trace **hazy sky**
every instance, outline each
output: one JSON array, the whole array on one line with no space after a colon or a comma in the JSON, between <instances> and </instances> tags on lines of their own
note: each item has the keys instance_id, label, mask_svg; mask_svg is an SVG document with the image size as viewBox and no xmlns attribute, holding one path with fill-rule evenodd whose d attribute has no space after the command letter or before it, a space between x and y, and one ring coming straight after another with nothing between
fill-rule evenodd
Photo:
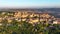
<instances>
[{"instance_id":1,"label":"hazy sky","mask_svg":"<svg viewBox=\"0 0 60 34\"><path fill-rule=\"evenodd\" d=\"M60 0L0 0L0 7L60 7Z\"/></svg>"}]
</instances>

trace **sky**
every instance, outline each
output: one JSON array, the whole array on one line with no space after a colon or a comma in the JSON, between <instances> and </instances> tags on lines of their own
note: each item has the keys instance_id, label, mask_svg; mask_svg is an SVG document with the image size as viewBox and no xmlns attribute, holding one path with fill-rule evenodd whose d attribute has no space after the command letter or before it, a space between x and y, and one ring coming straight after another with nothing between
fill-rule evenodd
<instances>
[{"instance_id":1,"label":"sky","mask_svg":"<svg viewBox=\"0 0 60 34\"><path fill-rule=\"evenodd\" d=\"M9 8L14 7L19 7L17 8L21 7L20 8L24 7L22 8L31 7L60 7L60 0L0 0L0 7L11 7Z\"/></svg>"}]
</instances>

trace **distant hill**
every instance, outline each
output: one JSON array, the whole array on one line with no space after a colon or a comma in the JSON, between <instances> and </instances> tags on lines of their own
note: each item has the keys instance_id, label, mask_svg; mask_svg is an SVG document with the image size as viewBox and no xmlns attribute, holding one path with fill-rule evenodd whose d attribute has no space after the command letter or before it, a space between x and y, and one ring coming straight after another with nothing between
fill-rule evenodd
<instances>
[{"instance_id":1,"label":"distant hill","mask_svg":"<svg viewBox=\"0 0 60 34\"><path fill-rule=\"evenodd\" d=\"M22 8L24 9L20 8L3 8L1 9L0 7L0 11L9 11L20 10L27 10L38 11L45 12L56 13L60 13L60 8Z\"/></svg>"}]
</instances>

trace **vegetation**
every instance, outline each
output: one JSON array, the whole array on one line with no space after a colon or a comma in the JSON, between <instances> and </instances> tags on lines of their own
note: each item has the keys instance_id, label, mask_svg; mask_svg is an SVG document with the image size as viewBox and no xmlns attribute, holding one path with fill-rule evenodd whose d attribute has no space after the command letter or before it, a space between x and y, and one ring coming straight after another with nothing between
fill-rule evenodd
<instances>
[{"instance_id":1,"label":"vegetation","mask_svg":"<svg viewBox=\"0 0 60 34\"><path fill-rule=\"evenodd\" d=\"M56 24L52 24L54 25L48 24L49 25L45 24L41 24L43 23L41 22L38 24L31 24L27 22L23 21L21 23L16 21L14 21L9 25L8 26L6 22L6 25L2 26L0 26L0 34L60 34L60 25ZM3 22L5 22L4 20ZM18 24L19 23L21 24Z\"/></svg>"}]
</instances>

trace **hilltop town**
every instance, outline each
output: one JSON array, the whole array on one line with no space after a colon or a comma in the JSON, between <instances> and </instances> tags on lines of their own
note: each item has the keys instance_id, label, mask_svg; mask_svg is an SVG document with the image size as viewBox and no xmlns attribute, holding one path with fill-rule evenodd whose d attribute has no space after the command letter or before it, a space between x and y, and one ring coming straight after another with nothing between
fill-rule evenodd
<instances>
[{"instance_id":1,"label":"hilltop town","mask_svg":"<svg viewBox=\"0 0 60 34\"><path fill-rule=\"evenodd\" d=\"M0 22L4 21L2 20L7 20L8 22L6 23L9 23L13 21L14 20L19 21L17 22L25 21L32 24L36 23L43 22L54 24L59 24L60 23L59 18L54 17L56 16L51 15L48 13L35 12L31 11L22 11L16 10L18 11L8 12L0 12Z\"/></svg>"},{"instance_id":2,"label":"hilltop town","mask_svg":"<svg viewBox=\"0 0 60 34\"><path fill-rule=\"evenodd\" d=\"M0 34L32 34L30 33L35 34L35 33L38 34L47 34L51 33L51 34L60 33L60 18L59 18L54 15L53 16L54 12L53 14L46 12L41 12L40 10L40 12L32 10L10 10L12 11L8 10L9 11L2 10L4 11L0 11ZM55 30L57 32L54 32ZM48 33L48 31L49 31L49 32ZM52 32L52 31L53 31L53 32Z\"/></svg>"}]
</instances>

